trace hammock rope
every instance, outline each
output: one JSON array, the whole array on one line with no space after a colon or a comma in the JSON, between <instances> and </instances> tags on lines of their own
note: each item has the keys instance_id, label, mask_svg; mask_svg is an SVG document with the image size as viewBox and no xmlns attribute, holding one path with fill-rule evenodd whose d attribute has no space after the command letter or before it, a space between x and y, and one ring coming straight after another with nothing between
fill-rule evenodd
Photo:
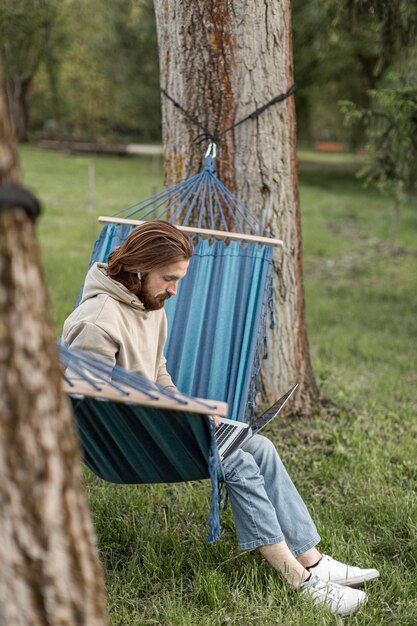
<instances>
[{"instance_id":1,"label":"hammock rope","mask_svg":"<svg viewBox=\"0 0 417 626\"><path fill-rule=\"evenodd\" d=\"M125 395L129 395L129 391L116 384L119 382L131 389L142 393L152 399L158 399L161 395L172 400L182 406L186 406L189 402L187 395L175 390L168 389L138 374L126 370L117 365L113 365L93 355L60 343L59 346L60 360L67 370L66 376L70 385L74 384L71 379L71 371L79 379L85 382L97 391L101 390L100 384L97 383L97 379L105 381L106 385ZM193 402L214 412L218 408L215 403L193 397Z\"/></svg>"},{"instance_id":2,"label":"hammock rope","mask_svg":"<svg viewBox=\"0 0 417 626\"><path fill-rule=\"evenodd\" d=\"M215 229L216 223L216 215L218 215L225 231L230 231L226 214L228 215L237 232L242 233L248 232L252 235L273 239L273 235L225 186L215 174L214 161L216 151L215 144L210 144L205 157L205 165L200 173L146 199L113 213L110 217L144 221L148 219L166 219L170 222L187 226L191 221L198 224L198 228L202 228L203 222L208 223L211 229Z\"/></svg>"},{"instance_id":3,"label":"hammock rope","mask_svg":"<svg viewBox=\"0 0 417 626\"><path fill-rule=\"evenodd\" d=\"M161 88L161 93L195 125L203 131L199 138L209 138L212 142L216 142L221 137L240 125L247 121L256 119L266 110L270 107L285 100L293 95L297 89L297 85L294 83L287 91L276 96L266 103L257 109L229 127L217 133L212 133L194 116L188 111L171 96L167 92L165 89Z\"/></svg>"}]
</instances>

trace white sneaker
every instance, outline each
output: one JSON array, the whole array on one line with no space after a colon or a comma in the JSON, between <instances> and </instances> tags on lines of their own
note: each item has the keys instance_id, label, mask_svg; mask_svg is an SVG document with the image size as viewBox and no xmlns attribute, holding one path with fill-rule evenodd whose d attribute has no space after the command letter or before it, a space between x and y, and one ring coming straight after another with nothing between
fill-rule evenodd
<instances>
[{"instance_id":1,"label":"white sneaker","mask_svg":"<svg viewBox=\"0 0 417 626\"><path fill-rule=\"evenodd\" d=\"M331 557L323 554L322 558L316 566L310 570L320 578L326 581L346 586L356 586L379 577L379 572L375 569L363 569L345 564L335 560Z\"/></svg>"},{"instance_id":2,"label":"white sneaker","mask_svg":"<svg viewBox=\"0 0 417 626\"><path fill-rule=\"evenodd\" d=\"M366 602L367 598L366 594L362 591L335 584L331 582L326 582L313 573L310 579L302 584L299 588L300 592L303 596L308 596L312 597L315 605L323 604L329 607L331 613L341 615L348 615L355 612L362 604Z\"/></svg>"}]
</instances>

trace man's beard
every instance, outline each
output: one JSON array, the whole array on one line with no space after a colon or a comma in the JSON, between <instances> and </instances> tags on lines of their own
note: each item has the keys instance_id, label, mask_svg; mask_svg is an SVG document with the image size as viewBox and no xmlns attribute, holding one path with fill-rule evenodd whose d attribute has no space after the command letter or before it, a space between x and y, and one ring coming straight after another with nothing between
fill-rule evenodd
<instances>
[{"instance_id":1,"label":"man's beard","mask_svg":"<svg viewBox=\"0 0 417 626\"><path fill-rule=\"evenodd\" d=\"M147 281L145 276L142 281L141 290L138 296L140 300L144 305L146 310L151 311L159 310L164 307L165 300L166 300L170 297L169 294L161 295L156 297L151 295L148 290Z\"/></svg>"}]
</instances>

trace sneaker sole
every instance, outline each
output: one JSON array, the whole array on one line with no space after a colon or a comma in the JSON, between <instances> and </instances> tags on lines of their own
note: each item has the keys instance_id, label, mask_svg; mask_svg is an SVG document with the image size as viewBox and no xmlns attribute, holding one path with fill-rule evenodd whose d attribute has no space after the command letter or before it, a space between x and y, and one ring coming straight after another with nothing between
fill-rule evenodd
<instances>
[{"instance_id":1,"label":"sneaker sole","mask_svg":"<svg viewBox=\"0 0 417 626\"><path fill-rule=\"evenodd\" d=\"M331 580L331 582L344 586L353 587L357 587L362 585L367 582L377 579L381 575L376 571L368 573L369 574L354 578L347 579Z\"/></svg>"}]
</instances>

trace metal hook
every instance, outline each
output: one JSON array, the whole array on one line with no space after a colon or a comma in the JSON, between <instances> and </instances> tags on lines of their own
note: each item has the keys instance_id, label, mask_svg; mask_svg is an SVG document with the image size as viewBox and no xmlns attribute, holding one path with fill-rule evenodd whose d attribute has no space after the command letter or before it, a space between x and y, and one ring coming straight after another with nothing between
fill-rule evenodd
<instances>
[{"instance_id":1,"label":"metal hook","mask_svg":"<svg viewBox=\"0 0 417 626\"><path fill-rule=\"evenodd\" d=\"M217 148L216 143L212 142L213 143L210 143L206 152L205 157L211 156L212 158L216 158Z\"/></svg>"}]
</instances>

